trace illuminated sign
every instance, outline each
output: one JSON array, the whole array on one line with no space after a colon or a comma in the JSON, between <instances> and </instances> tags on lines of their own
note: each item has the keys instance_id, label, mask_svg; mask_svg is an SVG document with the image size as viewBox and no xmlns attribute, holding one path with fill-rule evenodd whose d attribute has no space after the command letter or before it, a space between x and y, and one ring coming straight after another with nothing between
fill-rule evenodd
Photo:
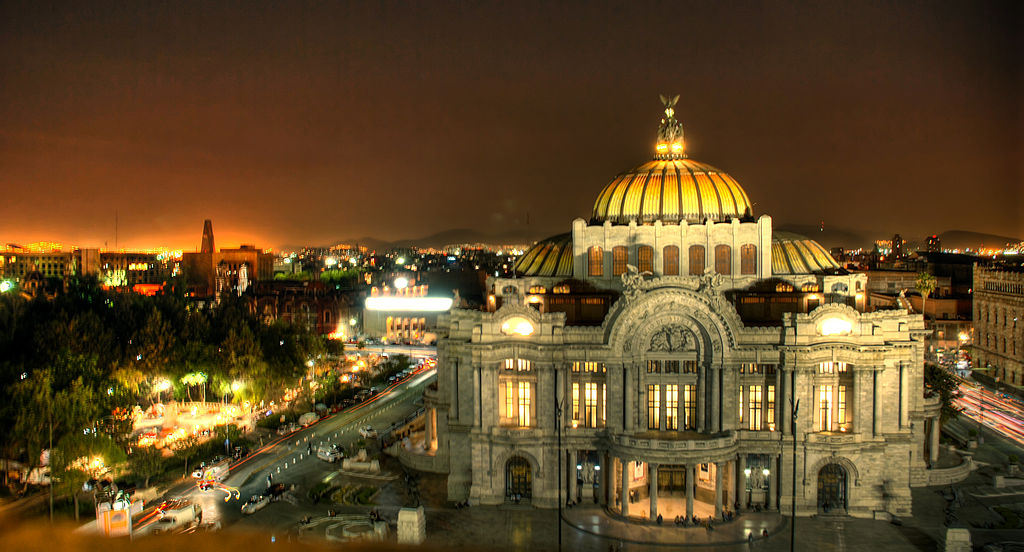
<instances>
[{"instance_id":1,"label":"illuminated sign","mask_svg":"<svg viewBox=\"0 0 1024 552\"><path fill-rule=\"evenodd\" d=\"M846 319L838 318L829 318L822 322L820 330L821 335L827 336L832 335L843 335L851 333L852 329L852 323Z\"/></svg>"},{"instance_id":2,"label":"illuminated sign","mask_svg":"<svg viewBox=\"0 0 1024 552\"><path fill-rule=\"evenodd\" d=\"M513 335L528 336L533 334L535 330L534 325L527 319L520 317L513 317L504 321L501 326L502 333L509 335Z\"/></svg>"},{"instance_id":3,"label":"illuminated sign","mask_svg":"<svg viewBox=\"0 0 1024 552\"><path fill-rule=\"evenodd\" d=\"M369 310L381 311L416 312L438 312L447 311L451 309L454 300L450 298L434 297L370 297L366 299L365 307Z\"/></svg>"}]
</instances>

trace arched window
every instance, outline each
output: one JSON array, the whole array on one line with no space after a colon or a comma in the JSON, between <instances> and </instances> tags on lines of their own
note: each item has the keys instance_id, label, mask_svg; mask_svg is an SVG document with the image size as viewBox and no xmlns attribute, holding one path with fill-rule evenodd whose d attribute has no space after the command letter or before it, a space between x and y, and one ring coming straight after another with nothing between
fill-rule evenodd
<instances>
[{"instance_id":1,"label":"arched window","mask_svg":"<svg viewBox=\"0 0 1024 552\"><path fill-rule=\"evenodd\" d=\"M627 248L624 246L614 246L612 252L612 276L619 276L626 272L627 256Z\"/></svg>"},{"instance_id":2,"label":"arched window","mask_svg":"<svg viewBox=\"0 0 1024 552\"><path fill-rule=\"evenodd\" d=\"M694 245L689 248L689 275L703 275L705 268L705 250L704 246L698 245Z\"/></svg>"},{"instance_id":3,"label":"arched window","mask_svg":"<svg viewBox=\"0 0 1024 552\"><path fill-rule=\"evenodd\" d=\"M639 273L648 272L654 273L653 258L653 247L644 245L645 246L639 246L638 251L638 269Z\"/></svg>"},{"instance_id":4,"label":"arched window","mask_svg":"<svg viewBox=\"0 0 1024 552\"><path fill-rule=\"evenodd\" d=\"M746 275L752 275L756 273L757 262L756 261L756 255L757 249L755 245L751 244L746 244L741 247L741 274Z\"/></svg>"},{"instance_id":5,"label":"arched window","mask_svg":"<svg viewBox=\"0 0 1024 552\"><path fill-rule=\"evenodd\" d=\"M601 247L593 246L589 250L588 257L589 255L588 264L588 275L599 277L603 276L603 252Z\"/></svg>"},{"instance_id":6,"label":"arched window","mask_svg":"<svg viewBox=\"0 0 1024 552\"><path fill-rule=\"evenodd\" d=\"M664 247L663 252L663 275L679 275L679 248L674 245Z\"/></svg>"},{"instance_id":7,"label":"arched window","mask_svg":"<svg viewBox=\"0 0 1024 552\"><path fill-rule=\"evenodd\" d=\"M715 247L715 269L717 273L724 275L732 275L732 270L731 247L727 245L719 245Z\"/></svg>"}]
</instances>

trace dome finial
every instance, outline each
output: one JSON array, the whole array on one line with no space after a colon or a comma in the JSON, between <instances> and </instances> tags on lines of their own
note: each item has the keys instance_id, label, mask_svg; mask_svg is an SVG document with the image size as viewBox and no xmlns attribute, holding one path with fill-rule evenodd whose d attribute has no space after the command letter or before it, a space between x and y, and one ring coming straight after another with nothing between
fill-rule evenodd
<instances>
[{"instance_id":1,"label":"dome finial","mask_svg":"<svg viewBox=\"0 0 1024 552\"><path fill-rule=\"evenodd\" d=\"M681 123L674 118L674 106L679 99L679 95L669 98L660 94L660 99L664 106L665 117L661 119L656 147L656 159L676 159L685 158L683 132Z\"/></svg>"}]
</instances>

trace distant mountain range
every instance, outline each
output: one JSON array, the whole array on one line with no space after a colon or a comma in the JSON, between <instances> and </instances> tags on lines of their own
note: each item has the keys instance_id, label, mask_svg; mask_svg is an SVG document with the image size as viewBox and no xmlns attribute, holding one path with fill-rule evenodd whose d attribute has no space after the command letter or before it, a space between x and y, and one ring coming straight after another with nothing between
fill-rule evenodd
<instances>
[{"instance_id":1,"label":"distant mountain range","mask_svg":"<svg viewBox=\"0 0 1024 552\"><path fill-rule=\"evenodd\" d=\"M530 228L510 230L498 233L488 233L470 229L460 228L442 231L425 237L388 241L367 237L356 239L337 240L333 244L361 245L373 250L382 251L395 248L424 247L439 248L454 244L481 243L495 245L529 245L538 240L553 235L553 232ZM796 233L817 241L827 248L840 247L851 249L859 247L870 248L876 239L891 239L891 234L883 235L848 229L801 224L779 224L774 230ZM944 248L977 248L982 245L997 246L1022 241L1017 238L960 230L949 230L938 234ZM903 235L912 248L924 247L924 238ZM301 249L306 246L288 245L280 249L287 251Z\"/></svg>"}]
</instances>

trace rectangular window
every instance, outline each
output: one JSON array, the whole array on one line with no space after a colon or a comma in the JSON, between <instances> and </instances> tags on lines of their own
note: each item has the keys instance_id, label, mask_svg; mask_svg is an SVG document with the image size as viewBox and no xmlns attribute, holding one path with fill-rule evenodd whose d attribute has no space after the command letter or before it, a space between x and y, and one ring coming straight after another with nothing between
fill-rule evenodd
<instances>
[{"instance_id":1,"label":"rectangular window","mask_svg":"<svg viewBox=\"0 0 1024 552\"><path fill-rule=\"evenodd\" d=\"M684 360L683 363L683 373L696 374L697 372L697 360Z\"/></svg>"},{"instance_id":2,"label":"rectangular window","mask_svg":"<svg viewBox=\"0 0 1024 552\"><path fill-rule=\"evenodd\" d=\"M762 385L754 385L748 387L749 391L749 418L748 429L753 430L761 430L762 412Z\"/></svg>"},{"instance_id":3,"label":"rectangular window","mask_svg":"<svg viewBox=\"0 0 1024 552\"><path fill-rule=\"evenodd\" d=\"M703 275L705 271L705 247L698 245L694 245L689 248L689 275Z\"/></svg>"},{"instance_id":4,"label":"rectangular window","mask_svg":"<svg viewBox=\"0 0 1024 552\"><path fill-rule=\"evenodd\" d=\"M766 421L770 431L775 431L775 425L776 421L775 416L775 385L767 385L767 395L766 404L767 410Z\"/></svg>"},{"instance_id":5,"label":"rectangular window","mask_svg":"<svg viewBox=\"0 0 1024 552\"><path fill-rule=\"evenodd\" d=\"M678 374L679 372L680 361L676 360L669 360L664 362L664 373Z\"/></svg>"},{"instance_id":6,"label":"rectangular window","mask_svg":"<svg viewBox=\"0 0 1024 552\"><path fill-rule=\"evenodd\" d=\"M518 425L521 427L530 427L531 423L531 384L528 382L518 382Z\"/></svg>"},{"instance_id":7,"label":"rectangular window","mask_svg":"<svg viewBox=\"0 0 1024 552\"><path fill-rule=\"evenodd\" d=\"M661 373L661 362L656 360L647 360L647 373Z\"/></svg>"},{"instance_id":8,"label":"rectangular window","mask_svg":"<svg viewBox=\"0 0 1024 552\"><path fill-rule=\"evenodd\" d=\"M572 383L572 390L571 394L572 404L572 422L575 424L579 424L581 420L580 409L580 387L579 383Z\"/></svg>"},{"instance_id":9,"label":"rectangular window","mask_svg":"<svg viewBox=\"0 0 1024 552\"><path fill-rule=\"evenodd\" d=\"M504 359L504 369L507 370L513 370L515 367L515 360L513 359Z\"/></svg>"},{"instance_id":10,"label":"rectangular window","mask_svg":"<svg viewBox=\"0 0 1024 552\"><path fill-rule=\"evenodd\" d=\"M831 431L832 427L833 388L831 385L818 386L818 418L817 431Z\"/></svg>"},{"instance_id":11,"label":"rectangular window","mask_svg":"<svg viewBox=\"0 0 1024 552\"><path fill-rule=\"evenodd\" d=\"M695 408L695 385L683 385L683 392L684 425L685 429L695 429L696 425Z\"/></svg>"},{"instance_id":12,"label":"rectangular window","mask_svg":"<svg viewBox=\"0 0 1024 552\"><path fill-rule=\"evenodd\" d=\"M679 247L672 245L664 247L663 252L663 275L679 275Z\"/></svg>"},{"instance_id":13,"label":"rectangular window","mask_svg":"<svg viewBox=\"0 0 1024 552\"><path fill-rule=\"evenodd\" d=\"M660 429L660 407L661 409L660 385L653 384L647 386L648 396L647 395L648 409L648 429Z\"/></svg>"},{"instance_id":14,"label":"rectangular window","mask_svg":"<svg viewBox=\"0 0 1024 552\"><path fill-rule=\"evenodd\" d=\"M606 423L606 415L607 411L606 408L607 400L606 384L602 383L601 386L601 402L600 415L601 427L605 427Z\"/></svg>"},{"instance_id":15,"label":"rectangular window","mask_svg":"<svg viewBox=\"0 0 1024 552\"><path fill-rule=\"evenodd\" d=\"M821 362L819 365L819 374L833 374L835 369L834 362Z\"/></svg>"},{"instance_id":16,"label":"rectangular window","mask_svg":"<svg viewBox=\"0 0 1024 552\"><path fill-rule=\"evenodd\" d=\"M838 385L838 423L841 427L848 423L847 414L847 387L844 385Z\"/></svg>"},{"instance_id":17,"label":"rectangular window","mask_svg":"<svg viewBox=\"0 0 1024 552\"><path fill-rule=\"evenodd\" d=\"M679 385L665 385L666 396L665 400L666 416L666 430L678 430L678 401Z\"/></svg>"},{"instance_id":18,"label":"rectangular window","mask_svg":"<svg viewBox=\"0 0 1024 552\"><path fill-rule=\"evenodd\" d=\"M742 424L744 420L744 410L745 403L744 390L742 384L739 387L739 402L738 400L739 406L739 414L738 412L739 417L738 421Z\"/></svg>"},{"instance_id":19,"label":"rectangular window","mask_svg":"<svg viewBox=\"0 0 1024 552\"><path fill-rule=\"evenodd\" d=\"M520 372L528 372L532 371L532 365L531 361L523 359L517 359L517 370Z\"/></svg>"},{"instance_id":20,"label":"rectangular window","mask_svg":"<svg viewBox=\"0 0 1024 552\"><path fill-rule=\"evenodd\" d=\"M586 420L586 427L597 427L597 383L585 383L585 390L586 394L585 398Z\"/></svg>"},{"instance_id":21,"label":"rectangular window","mask_svg":"<svg viewBox=\"0 0 1024 552\"><path fill-rule=\"evenodd\" d=\"M599 277L603 276L603 252L601 248L593 245L588 252L588 275Z\"/></svg>"},{"instance_id":22,"label":"rectangular window","mask_svg":"<svg viewBox=\"0 0 1024 552\"><path fill-rule=\"evenodd\" d=\"M514 384L510 382L501 382L499 393L501 397L501 403L500 408L503 417L507 420L513 420L515 416Z\"/></svg>"}]
</instances>

